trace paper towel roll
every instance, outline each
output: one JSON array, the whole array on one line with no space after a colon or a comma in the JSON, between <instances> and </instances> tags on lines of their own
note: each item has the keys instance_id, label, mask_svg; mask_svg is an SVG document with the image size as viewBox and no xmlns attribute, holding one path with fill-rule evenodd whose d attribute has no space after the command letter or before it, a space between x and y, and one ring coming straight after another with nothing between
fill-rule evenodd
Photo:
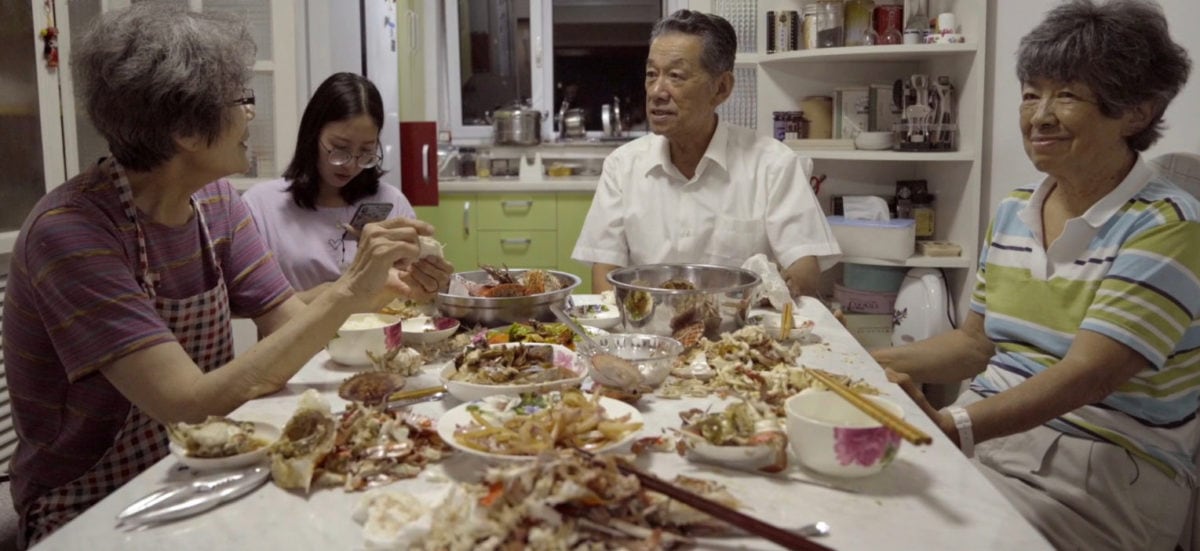
<instances>
[{"instance_id":1,"label":"paper towel roll","mask_svg":"<svg viewBox=\"0 0 1200 551\"><path fill-rule=\"evenodd\" d=\"M843 215L848 219L863 220L886 221L890 220L890 211L886 200L881 197L875 196L843 196L842 201Z\"/></svg>"}]
</instances>

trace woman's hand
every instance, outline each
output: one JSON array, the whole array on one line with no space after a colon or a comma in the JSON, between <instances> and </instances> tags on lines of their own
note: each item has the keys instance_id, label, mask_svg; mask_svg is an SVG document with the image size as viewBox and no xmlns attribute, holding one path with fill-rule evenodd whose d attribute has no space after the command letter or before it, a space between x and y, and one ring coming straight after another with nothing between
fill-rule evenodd
<instances>
[{"instance_id":1,"label":"woman's hand","mask_svg":"<svg viewBox=\"0 0 1200 551\"><path fill-rule=\"evenodd\" d=\"M406 298L418 301L426 300L433 297L440 291L447 289L449 281L454 269L450 263L441 258L434 256L427 256L413 263L406 269L398 270L398 276L400 280L408 289Z\"/></svg>"},{"instance_id":2,"label":"woman's hand","mask_svg":"<svg viewBox=\"0 0 1200 551\"><path fill-rule=\"evenodd\" d=\"M952 417L948 414L933 408L920 388L909 375L895 371L889 368L885 368L885 373L889 381L900 386L905 392L938 427L944 433L958 446L958 433Z\"/></svg>"},{"instance_id":3,"label":"woman's hand","mask_svg":"<svg viewBox=\"0 0 1200 551\"><path fill-rule=\"evenodd\" d=\"M401 274L410 270L409 263L417 258L420 252L419 235L433 235L434 228L428 223L414 219L396 218L376 223L367 224L360 233L357 253L354 259L337 283L350 299L359 303L356 309L360 311L374 311L398 296L408 296L412 290Z\"/></svg>"}]
</instances>

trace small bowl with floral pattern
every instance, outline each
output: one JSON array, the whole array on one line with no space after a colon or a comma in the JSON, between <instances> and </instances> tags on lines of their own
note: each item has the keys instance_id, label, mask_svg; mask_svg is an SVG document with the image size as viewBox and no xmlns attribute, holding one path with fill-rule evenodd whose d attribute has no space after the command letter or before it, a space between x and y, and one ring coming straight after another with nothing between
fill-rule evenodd
<instances>
[{"instance_id":1,"label":"small bowl with floral pattern","mask_svg":"<svg viewBox=\"0 0 1200 551\"><path fill-rule=\"evenodd\" d=\"M785 402L786 428L789 443L800 464L816 472L837 477L862 477L876 474L893 461L899 450L902 441L900 436L831 391L809 389L791 397ZM904 415L903 408L890 400L876 396L866 396L901 419Z\"/></svg>"}]
</instances>

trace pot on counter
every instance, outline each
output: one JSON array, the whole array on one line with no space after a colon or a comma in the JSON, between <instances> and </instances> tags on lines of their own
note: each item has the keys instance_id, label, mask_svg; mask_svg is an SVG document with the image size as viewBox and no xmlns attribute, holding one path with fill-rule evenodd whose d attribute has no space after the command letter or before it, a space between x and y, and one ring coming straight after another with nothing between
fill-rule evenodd
<instances>
[{"instance_id":1,"label":"pot on counter","mask_svg":"<svg viewBox=\"0 0 1200 551\"><path fill-rule=\"evenodd\" d=\"M507 106L496 110L491 117L491 122L493 126L493 141L497 145L533 146L541 143L541 126L543 114L530 106L517 102L515 102Z\"/></svg>"}]
</instances>

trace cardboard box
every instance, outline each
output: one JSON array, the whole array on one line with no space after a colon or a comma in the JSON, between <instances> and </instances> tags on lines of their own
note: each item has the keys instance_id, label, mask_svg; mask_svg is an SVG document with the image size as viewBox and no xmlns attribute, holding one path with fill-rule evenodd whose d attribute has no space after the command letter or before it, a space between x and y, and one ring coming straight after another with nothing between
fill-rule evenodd
<instances>
[{"instance_id":1,"label":"cardboard box","mask_svg":"<svg viewBox=\"0 0 1200 551\"><path fill-rule=\"evenodd\" d=\"M836 88L834 96L834 116L833 139L854 139L858 133L869 129L870 115L870 88L865 86L860 87Z\"/></svg>"}]
</instances>

